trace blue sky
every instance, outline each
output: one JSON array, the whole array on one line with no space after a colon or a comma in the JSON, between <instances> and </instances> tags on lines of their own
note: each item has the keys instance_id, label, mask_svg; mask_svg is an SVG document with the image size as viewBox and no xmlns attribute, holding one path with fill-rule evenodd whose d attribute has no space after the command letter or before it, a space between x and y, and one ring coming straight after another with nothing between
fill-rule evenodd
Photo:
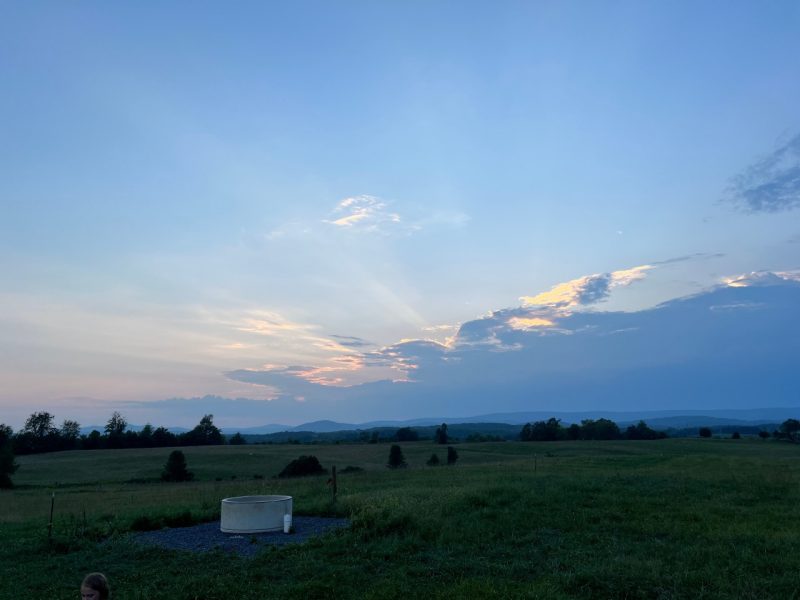
<instances>
[{"instance_id":1,"label":"blue sky","mask_svg":"<svg viewBox=\"0 0 800 600\"><path fill-rule=\"evenodd\" d=\"M251 419L297 423L323 417L350 421L582 406L622 409L639 406L645 383L618 398L588 394L558 403L554 390L625 343L591 344L580 364L568 359L486 401L471 400L441 372L423 404L407 401L426 385L427 360L458 362L472 332L495 318L526 338L471 345L481 386L516 370L533 372L527 347L572 335L575 316L677 319L678 310L652 311L659 304L698 293L716 307L716 294L752 286L759 299L727 304L757 305L791 322L791 313L769 304L795 284L800 263L800 8L796 3L668 2L405 2L191 3L7 2L0 11L0 419L18 426L34 409L96 423L121 406L132 421L190 426L210 407L190 397L251 398L258 409L237 412L222 400L211 406L220 423L243 426ZM777 392L734 399L738 406L793 404L792 398ZM766 317L760 322L778 348L792 347L787 328ZM665 396L657 408L685 408L708 397ZM797 365L779 362L778 379L788 384ZM692 350L674 340L676 356L691 364ZM708 327L703 338L722 346L723 331Z\"/></svg>"}]
</instances>

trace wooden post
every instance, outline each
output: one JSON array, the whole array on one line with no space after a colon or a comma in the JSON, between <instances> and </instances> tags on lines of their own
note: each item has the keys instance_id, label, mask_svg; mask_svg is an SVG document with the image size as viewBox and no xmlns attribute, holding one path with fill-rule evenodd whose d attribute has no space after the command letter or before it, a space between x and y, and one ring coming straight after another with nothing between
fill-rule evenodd
<instances>
[{"instance_id":1,"label":"wooden post","mask_svg":"<svg viewBox=\"0 0 800 600\"><path fill-rule=\"evenodd\" d=\"M52 543L52 538L53 518L54 510L55 492L53 492L51 498L50 516L49 520L48 529L48 541Z\"/></svg>"},{"instance_id":2,"label":"wooden post","mask_svg":"<svg viewBox=\"0 0 800 600\"><path fill-rule=\"evenodd\" d=\"M334 500L336 499L337 493L337 476L336 465L332 466L332 492Z\"/></svg>"}]
</instances>

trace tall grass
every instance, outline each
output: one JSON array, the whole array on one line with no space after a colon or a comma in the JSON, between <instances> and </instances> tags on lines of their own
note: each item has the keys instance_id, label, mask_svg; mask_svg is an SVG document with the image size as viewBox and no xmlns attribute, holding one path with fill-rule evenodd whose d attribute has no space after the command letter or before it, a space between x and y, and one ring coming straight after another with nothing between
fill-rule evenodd
<instances>
[{"instance_id":1,"label":"tall grass","mask_svg":"<svg viewBox=\"0 0 800 600\"><path fill-rule=\"evenodd\" d=\"M23 457L17 481L23 487L0 495L0 570L0 598L11 598L22 582L35 598L73 598L82 574L92 570L106 570L114 586L114 598L389 598L398 597L677 598L800 598L800 541L794 529L800 515L800 447L757 440L666 440L645 442L497 443L459 445L458 466L424 467L433 445L423 442L402 444L409 469L387 470L388 445L197 447L186 452L189 466L200 480L181 484L147 483L148 476L162 467L168 451L144 450L79 452ZM296 513L347 515L352 527L299 546L266 550L253 560L218 554L190 554L136 547L124 533L146 518L158 525L189 516L191 521L216 518L221 497L255 493L286 493L294 496ZM269 478L299 454L315 453L324 466L360 466L365 471L340 476L338 501L332 502L325 476L279 481ZM56 489L56 543L47 543L46 528L51 490Z\"/></svg>"}]
</instances>

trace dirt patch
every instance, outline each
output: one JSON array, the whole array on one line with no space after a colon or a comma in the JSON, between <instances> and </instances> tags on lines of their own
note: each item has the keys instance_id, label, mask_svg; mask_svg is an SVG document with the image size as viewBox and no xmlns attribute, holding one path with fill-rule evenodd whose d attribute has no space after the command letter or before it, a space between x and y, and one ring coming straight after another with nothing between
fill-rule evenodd
<instances>
[{"instance_id":1,"label":"dirt patch","mask_svg":"<svg viewBox=\"0 0 800 600\"><path fill-rule=\"evenodd\" d=\"M204 523L196 526L181 528L167 528L159 530L131 534L131 539L137 543L150 546L157 546L170 549L197 552L206 552L214 550L220 550L245 556L254 556L266 546L280 546L301 543L332 530L348 527L351 523L346 519L294 516L293 521L294 533L272 532L248 534L233 534L221 532L219 522Z\"/></svg>"}]
</instances>

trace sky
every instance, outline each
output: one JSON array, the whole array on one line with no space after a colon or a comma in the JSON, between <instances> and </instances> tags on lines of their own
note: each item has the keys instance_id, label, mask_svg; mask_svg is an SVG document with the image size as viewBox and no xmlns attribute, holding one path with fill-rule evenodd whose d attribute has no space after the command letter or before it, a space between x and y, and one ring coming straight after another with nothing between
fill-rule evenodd
<instances>
[{"instance_id":1,"label":"sky","mask_svg":"<svg viewBox=\"0 0 800 600\"><path fill-rule=\"evenodd\" d=\"M531 410L798 406L796 337L800 279L800 8L796 2L268 2L43 2L0 2L0 420L18 428L34 410L97 424L119 409L131 422L189 427L210 411L221 426L300 423L325 418L349 422Z\"/></svg>"}]
</instances>

